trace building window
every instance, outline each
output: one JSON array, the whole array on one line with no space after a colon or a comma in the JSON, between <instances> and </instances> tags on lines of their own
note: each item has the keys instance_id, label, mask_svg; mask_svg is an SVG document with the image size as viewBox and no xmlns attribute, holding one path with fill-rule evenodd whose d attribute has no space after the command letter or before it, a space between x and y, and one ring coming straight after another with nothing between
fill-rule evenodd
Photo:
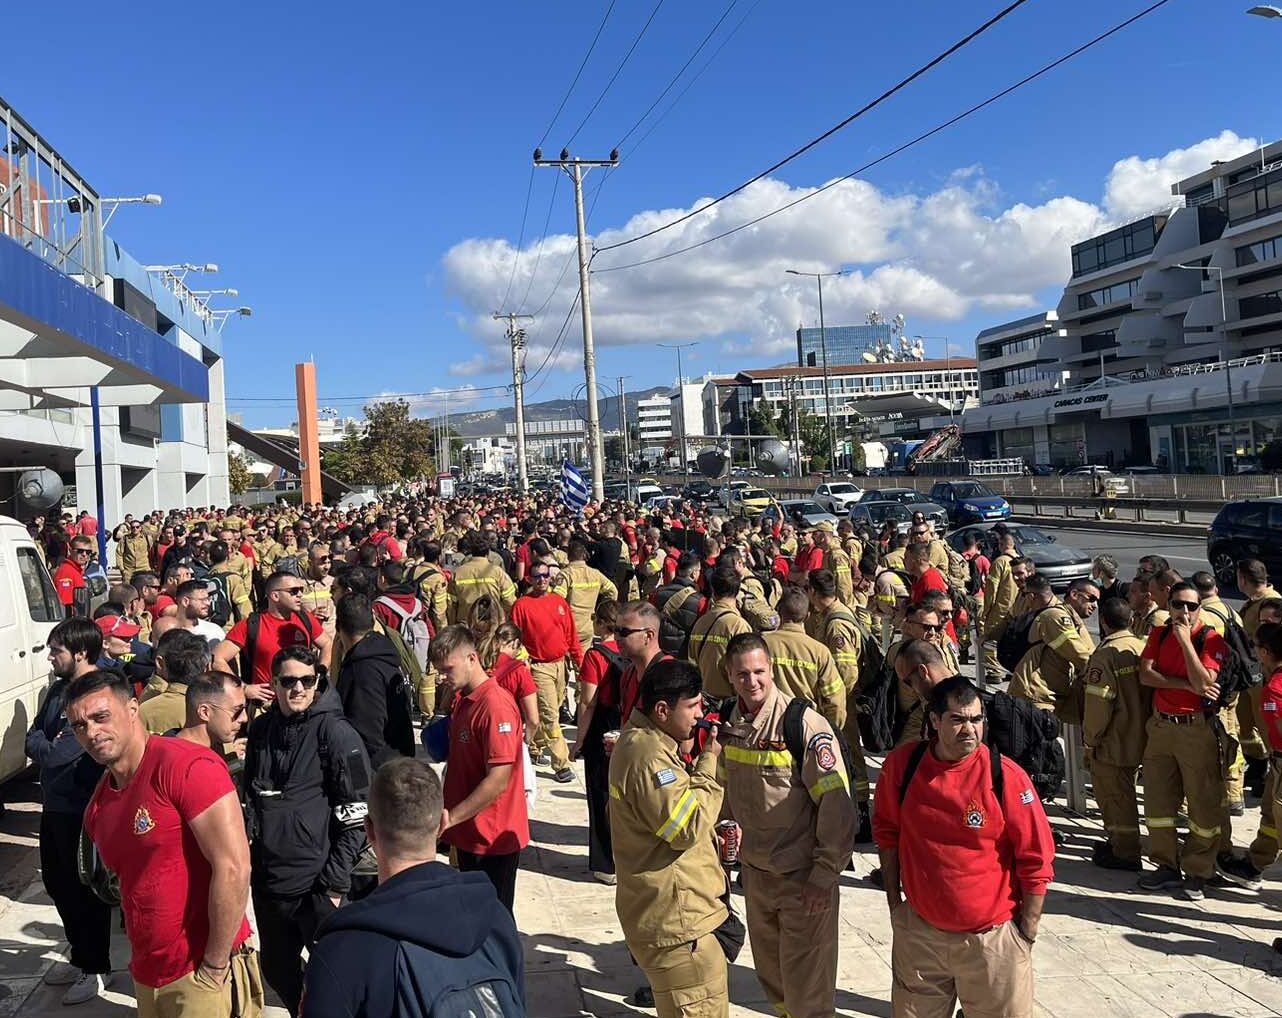
<instances>
[{"instance_id":1,"label":"building window","mask_svg":"<svg viewBox=\"0 0 1282 1018\"><path fill-rule=\"evenodd\" d=\"M1117 283L1086 292L1078 295L1078 301L1079 311L1103 306L1130 299L1138 290L1139 284L1139 278L1137 278Z\"/></svg>"},{"instance_id":2,"label":"building window","mask_svg":"<svg viewBox=\"0 0 1282 1018\"><path fill-rule=\"evenodd\" d=\"M1166 216L1154 216L1125 226L1077 245L1072 250L1073 276L1090 273L1146 255L1152 251L1166 221Z\"/></svg>"},{"instance_id":3,"label":"building window","mask_svg":"<svg viewBox=\"0 0 1282 1018\"><path fill-rule=\"evenodd\" d=\"M1282 209L1282 170L1276 170L1266 174L1260 174L1231 188L1227 196L1226 209L1230 224L1235 224Z\"/></svg>"},{"instance_id":4,"label":"building window","mask_svg":"<svg viewBox=\"0 0 1282 1018\"><path fill-rule=\"evenodd\" d=\"M1274 314L1282 313L1282 290L1273 291L1239 299L1239 318L1245 319Z\"/></svg>"},{"instance_id":5,"label":"building window","mask_svg":"<svg viewBox=\"0 0 1282 1018\"><path fill-rule=\"evenodd\" d=\"M1282 252L1282 236L1269 238L1246 246L1236 248L1236 264L1240 267L1273 260L1279 257Z\"/></svg>"},{"instance_id":6,"label":"building window","mask_svg":"<svg viewBox=\"0 0 1282 1018\"><path fill-rule=\"evenodd\" d=\"M1096 352L1116 348L1116 330L1108 330L1103 332L1083 335L1081 339L1081 348L1083 353Z\"/></svg>"}]
</instances>

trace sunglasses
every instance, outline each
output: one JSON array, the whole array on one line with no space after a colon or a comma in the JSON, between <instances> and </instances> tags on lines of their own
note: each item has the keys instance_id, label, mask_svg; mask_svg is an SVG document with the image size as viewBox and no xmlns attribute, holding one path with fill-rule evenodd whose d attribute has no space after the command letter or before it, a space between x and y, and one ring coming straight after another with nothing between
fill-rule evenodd
<instances>
[{"instance_id":1,"label":"sunglasses","mask_svg":"<svg viewBox=\"0 0 1282 1018\"><path fill-rule=\"evenodd\" d=\"M1096 603L1100 600L1099 596L1082 593L1080 596L1089 603Z\"/></svg>"},{"instance_id":2,"label":"sunglasses","mask_svg":"<svg viewBox=\"0 0 1282 1018\"><path fill-rule=\"evenodd\" d=\"M550 578L550 573L545 571L543 572L539 572L531 573L531 578L534 580L545 580Z\"/></svg>"},{"instance_id":3,"label":"sunglasses","mask_svg":"<svg viewBox=\"0 0 1282 1018\"><path fill-rule=\"evenodd\" d=\"M283 689L289 690L300 683L303 689L310 689L316 686L319 677L314 673L306 676L299 676L287 677L281 676L275 678L274 682Z\"/></svg>"},{"instance_id":4,"label":"sunglasses","mask_svg":"<svg viewBox=\"0 0 1282 1018\"><path fill-rule=\"evenodd\" d=\"M633 634L649 632L648 628L643 627L637 628L617 627L612 631L617 638L625 638Z\"/></svg>"},{"instance_id":5,"label":"sunglasses","mask_svg":"<svg viewBox=\"0 0 1282 1018\"><path fill-rule=\"evenodd\" d=\"M1200 608L1200 602L1178 601L1170 601L1170 609L1180 609L1188 611L1194 611Z\"/></svg>"},{"instance_id":6,"label":"sunglasses","mask_svg":"<svg viewBox=\"0 0 1282 1018\"><path fill-rule=\"evenodd\" d=\"M245 704L239 704L236 708L232 709L227 708L207 700L209 705L229 715L230 718L234 720L244 715L247 709Z\"/></svg>"},{"instance_id":7,"label":"sunglasses","mask_svg":"<svg viewBox=\"0 0 1282 1018\"><path fill-rule=\"evenodd\" d=\"M941 632L945 627L941 624L927 624L918 622L912 624L916 625L922 629L923 631L928 633Z\"/></svg>"},{"instance_id":8,"label":"sunglasses","mask_svg":"<svg viewBox=\"0 0 1282 1018\"><path fill-rule=\"evenodd\" d=\"M306 588L301 586L297 587L281 588L280 592L284 593L291 596L297 596L303 594Z\"/></svg>"},{"instance_id":9,"label":"sunglasses","mask_svg":"<svg viewBox=\"0 0 1282 1018\"><path fill-rule=\"evenodd\" d=\"M89 556L93 554L91 550L87 549L72 549L71 555L76 556Z\"/></svg>"},{"instance_id":10,"label":"sunglasses","mask_svg":"<svg viewBox=\"0 0 1282 1018\"><path fill-rule=\"evenodd\" d=\"M317 564L325 564L330 562L331 560L330 556L313 556L312 560Z\"/></svg>"}]
</instances>

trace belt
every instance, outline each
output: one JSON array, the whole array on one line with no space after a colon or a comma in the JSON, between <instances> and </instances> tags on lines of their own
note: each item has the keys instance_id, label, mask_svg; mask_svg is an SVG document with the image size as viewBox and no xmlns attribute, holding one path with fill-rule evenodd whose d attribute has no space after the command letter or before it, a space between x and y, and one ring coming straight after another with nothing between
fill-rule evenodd
<instances>
[{"instance_id":1,"label":"belt","mask_svg":"<svg viewBox=\"0 0 1282 1018\"><path fill-rule=\"evenodd\" d=\"M1189 724L1204 722L1213 715L1209 713L1201 713L1181 714L1177 715L1164 713L1159 711L1157 715L1160 719L1176 725Z\"/></svg>"}]
</instances>

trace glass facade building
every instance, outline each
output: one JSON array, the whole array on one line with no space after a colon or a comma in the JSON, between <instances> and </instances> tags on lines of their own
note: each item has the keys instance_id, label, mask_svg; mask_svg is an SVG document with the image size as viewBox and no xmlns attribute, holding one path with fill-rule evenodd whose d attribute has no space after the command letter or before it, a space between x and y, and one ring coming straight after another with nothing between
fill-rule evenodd
<instances>
[{"instance_id":1,"label":"glass facade building","mask_svg":"<svg viewBox=\"0 0 1282 1018\"><path fill-rule=\"evenodd\" d=\"M822 347L826 346L828 366L864 363L863 353L881 342L888 344L898 341L891 323L883 323L878 325L827 326L823 331L823 343L820 328L799 328L796 333L797 347L797 362L800 367L824 367Z\"/></svg>"}]
</instances>

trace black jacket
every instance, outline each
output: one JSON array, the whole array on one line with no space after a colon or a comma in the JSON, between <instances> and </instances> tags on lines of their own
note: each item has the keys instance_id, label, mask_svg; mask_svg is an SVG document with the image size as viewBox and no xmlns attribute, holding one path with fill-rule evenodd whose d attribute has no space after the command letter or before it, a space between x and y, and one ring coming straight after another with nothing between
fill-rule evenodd
<instances>
[{"instance_id":1,"label":"black jacket","mask_svg":"<svg viewBox=\"0 0 1282 1018\"><path fill-rule=\"evenodd\" d=\"M251 844L251 881L256 889L277 897L293 897L316 891L344 893L349 890L352 867L365 842L363 829L370 776L369 763L361 738L343 716L339 696L322 680L311 708L287 718L275 704L250 724L241 786Z\"/></svg>"},{"instance_id":2,"label":"black jacket","mask_svg":"<svg viewBox=\"0 0 1282 1018\"><path fill-rule=\"evenodd\" d=\"M524 1015L523 952L512 916L500 903L489 880L480 872L460 873L441 863L426 862L405 870L383 883L365 899L345 906L323 921L307 965L304 1011L308 1018L382 1018L403 1013L492 1014L494 1009L460 1010L456 1000L448 1007L433 990L445 985L452 989L475 985L486 976L510 985L516 1000L503 1000L507 986L498 987L496 1001L503 1016ZM419 1006L400 1007L397 993L411 995Z\"/></svg>"},{"instance_id":3,"label":"black jacket","mask_svg":"<svg viewBox=\"0 0 1282 1018\"><path fill-rule=\"evenodd\" d=\"M51 813L83 815L104 769L86 754L73 733L65 715L67 679L55 679L41 708L25 739L25 753L38 766L43 800L43 810Z\"/></svg>"},{"instance_id":4,"label":"black jacket","mask_svg":"<svg viewBox=\"0 0 1282 1018\"><path fill-rule=\"evenodd\" d=\"M338 682L338 691L346 718L362 739L373 770L398 755L413 757L416 749L411 717L410 696L397 649L389 637L371 631L344 655Z\"/></svg>"}]
</instances>

